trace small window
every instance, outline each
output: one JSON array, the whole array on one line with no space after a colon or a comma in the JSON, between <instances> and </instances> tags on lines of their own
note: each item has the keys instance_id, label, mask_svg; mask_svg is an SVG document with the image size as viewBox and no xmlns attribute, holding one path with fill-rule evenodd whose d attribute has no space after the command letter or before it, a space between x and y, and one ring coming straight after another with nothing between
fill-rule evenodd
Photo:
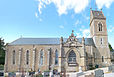
<instances>
[{"instance_id":1,"label":"small window","mask_svg":"<svg viewBox=\"0 0 114 77\"><path fill-rule=\"evenodd\" d=\"M55 65L59 64L58 63L58 51L56 49L55 54Z\"/></svg>"},{"instance_id":2,"label":"small window","mask_svg":"<svg viewBox=\"0 0 114 77\"><path fill-rule=\"evenodd\" d=\"M102 31L102 25L101 21L98 25L99 32L100 31Z\"/></svg>"},{"instance_id":3,"label":"small window","mask_svg":"<svg viewBox=\"0 0 114 77\"><path fill-rule=\"evenodd\" d=\"M28 66L29 62L29 51L27 49L26 56L26 63Z\"/></svg>"},{"instance_id":4,"label":"small window","mask_svg":"<svg viewBox=\"0 0 114 77\"><path fill-rule=\"evenodd\" d=\"M88 61L88 55L86 51L86 61Z\"/></svg>"},{"instance_id":5,"label":"small window","mask_svg":"<svg viewBox=\"0 0 114 77\"><path fill-rule=\"evenodd\" d=\"M15 49L13 52L13 64L15 64L15 57L16 59L15 54Z\"/></svg>"},{"instance_id":6,"label":"small window","mask_svg":"<svg viewBox=\"0 0 114 77\"><path fill-rule=\"evenodd\" d=\"M103 39L101 37L101 44L103 44Z\"/></svg>"},{"instance_id":7,"label":"small window","mask_svg":"<svg viewBox=\"0 0 114 77\"><path fill-rule=\"evenodd\" d=\"M102 55L102 62L104 62L104 57Z\"/></svg>"},{"instance_id":8,"label":"small window","mask_svg":"<svg viewBox=\"0 0 114 77\"><path fill-rule=\"evenodd\" d=\"M43 65L43 51L41 49L40 54L40 65Z\"/></svg>"},{"instance_id":9,"label":"small window","mask_svg":"<svg viewBox=\"0 0 114 77\"><path fill-rule=\"evenodd\" d=\"M94 63L95 61L95 57L96 59L95 53L93 53L94 59Z\"/></svg>"}]
</instances>

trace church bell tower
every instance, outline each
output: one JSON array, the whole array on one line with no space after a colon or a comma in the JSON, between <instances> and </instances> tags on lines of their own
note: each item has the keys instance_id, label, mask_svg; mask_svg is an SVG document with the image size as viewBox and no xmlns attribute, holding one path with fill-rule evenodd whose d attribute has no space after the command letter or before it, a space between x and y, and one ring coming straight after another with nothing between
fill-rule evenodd
<instances>
[{"instance_id":1,"label":"church bell tower","mask_svg":"<svg viewBox=\"0 0 114 77\"><path fill-rule=\"evenodd\" d=\"M100 54L98 55L101 55L96 58L96 61L99 61L97 62L103 64L101 65L106 65L106 66L110 65L110 51L108 45L108 36L107 31L106 18L103 13L101 9L101 11L93 10L91 8L90 15L90 35L93 39L95 46L97 50ZM98 59L100 58L100 60L97 60Z\"/></svg>"}]
</instances>

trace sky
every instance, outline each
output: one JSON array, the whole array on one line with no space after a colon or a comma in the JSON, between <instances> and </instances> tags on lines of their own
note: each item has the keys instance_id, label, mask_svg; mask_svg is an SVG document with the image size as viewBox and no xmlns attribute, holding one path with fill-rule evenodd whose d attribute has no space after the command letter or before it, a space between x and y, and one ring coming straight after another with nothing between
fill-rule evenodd
<instances>
[{"instance_id":1,"label":"sky","mask_svg":"<svg viewBox=\"0 0 114 77\"><path fill-rule=\"evenodd\" d=\"M114 0L0 0L0 37L3 38L6 43L9 43L21 37L30 38L52 38L56 37L60 38L62 36L68 38L71 33L73 29L74 31L74 33L77 38L82 37L89 38L90 36L90 24L89 26L90 20L90 8L92 8L92 10L100 10L102 7L102 10L105 16L106 16L106 20L108 32L108 40L109 42L112 46L114 49L114 13Z\"/></svg>"}]
</instances>

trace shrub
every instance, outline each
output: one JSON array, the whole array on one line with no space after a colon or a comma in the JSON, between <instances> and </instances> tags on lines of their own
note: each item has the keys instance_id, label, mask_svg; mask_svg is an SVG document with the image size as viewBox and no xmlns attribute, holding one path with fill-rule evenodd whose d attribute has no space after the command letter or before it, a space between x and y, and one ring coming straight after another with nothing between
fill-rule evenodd
<instances>
[{"instance_id":1,"label":"shrub","mask_svg":"<svg viewBox=\"0 0 114 77\"><path fill-rule=\"evenodd\" d=\"M38 77L43 77L43 75L41 74L39 74Z\"/></svg>"},{"instance_id":2,"label":"shrub","mask_svg":"<svg viewBox=\"0 0 114 77\"><path fill-rule=\"evenodd\" d=\"M4 70L4 65L0 65L0 70Z\"/></svg>"}]
</instances>

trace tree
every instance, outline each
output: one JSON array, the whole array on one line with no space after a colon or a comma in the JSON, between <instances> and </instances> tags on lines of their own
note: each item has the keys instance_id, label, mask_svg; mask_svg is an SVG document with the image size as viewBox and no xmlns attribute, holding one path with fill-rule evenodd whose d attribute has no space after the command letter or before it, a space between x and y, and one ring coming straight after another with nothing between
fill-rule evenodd
<instances>
[{"instance_id":1,"label":"tree","mask_svg":"<svg viewBox=\"0 0 114 77\"><path fill-rule=\"evenodd\" d=\"M0 64L4 65L5 61L5 46L4 39L1 39L0 37Z\"/></svg>"},{"instance_id":2,"label":"tree","mask_svg":"<svg viewBox=\"0 0 114 77\"><path fill-rule=\"evenodd\" d=\"M110 51L113 51L114 50L109 42L109 47Z\"/></svg>"}]
</instances>

